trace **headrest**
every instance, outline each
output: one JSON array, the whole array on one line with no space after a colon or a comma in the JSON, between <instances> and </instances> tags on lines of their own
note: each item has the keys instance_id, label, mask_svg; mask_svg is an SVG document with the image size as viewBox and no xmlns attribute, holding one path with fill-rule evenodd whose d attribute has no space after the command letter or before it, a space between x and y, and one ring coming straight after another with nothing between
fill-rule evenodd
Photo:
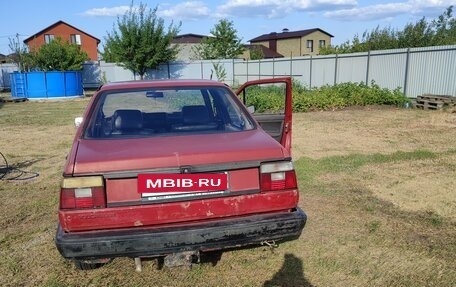
<instances>
[{"instance_id":1,"label":"headrest","mask_svg":"<svg viewBox=\"0 0 456 287\"><path fill-rule=\"evenodd\" d=\"M114 113L113 117L114 121L114 128L117 130L135 130L142 129L142 114L140 110L116 110Z\"/></svg>"},{"instance_id":2,"label":"headrest","mask_svg":"<svg viewBox=\"0 0 456 287\"><path fill-rule=\"evenodd\" d=\"M204 124L211 122L211 121L208 110L207 110L206 106L202 105L197 105L193 106L184 106L182 109L183 119L183 123L187 125L191 125Z\"/></svg>"}]
</instances>

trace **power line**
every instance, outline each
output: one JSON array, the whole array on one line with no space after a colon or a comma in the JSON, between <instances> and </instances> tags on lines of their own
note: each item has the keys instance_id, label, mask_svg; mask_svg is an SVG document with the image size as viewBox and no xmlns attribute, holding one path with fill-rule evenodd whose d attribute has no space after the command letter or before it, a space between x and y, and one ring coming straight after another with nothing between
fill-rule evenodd
<instances>
[{"instance_id":1,"label":"power line","mask_svg":"<svg viewBox=\"0 0 456 287\"><path fill-rule=\"evenodd\" d=\"M10 35L0 35L0 38L5 38L16 37L18 35L22 37L25 37L29 35L19 34L12 34Z\"/></svg>"}]
</instances>

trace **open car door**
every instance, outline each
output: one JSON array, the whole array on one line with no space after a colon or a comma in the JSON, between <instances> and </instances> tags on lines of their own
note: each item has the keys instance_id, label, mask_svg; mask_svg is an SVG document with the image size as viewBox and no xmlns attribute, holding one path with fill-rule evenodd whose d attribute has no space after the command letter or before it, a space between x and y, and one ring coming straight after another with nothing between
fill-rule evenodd
<instances>
[{"instance_id":1,"label":"open car door","mask_svg":"<svg viewBox=\"0 0 456 287\"><path fill-rule=\"evenodd\" d=\"M291 77L280 77L282 78L264 79L256 80L247 82L238 89L236 93L247 107L253 116L259 123L262 128L282 145L291 155L291 141L292 119L292 81Z\"/></svg>"}]
</instances>

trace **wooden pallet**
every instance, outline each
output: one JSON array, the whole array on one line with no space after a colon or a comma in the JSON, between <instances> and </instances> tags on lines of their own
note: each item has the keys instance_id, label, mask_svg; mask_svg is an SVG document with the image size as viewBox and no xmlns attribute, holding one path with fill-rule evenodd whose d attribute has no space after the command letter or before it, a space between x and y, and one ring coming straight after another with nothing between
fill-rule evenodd
<instances>
[{"instance_id":1,"label":"wooden pallet","mask_svg":"<svg viewBox=\"0 0 456 287\"><path fill-rule=\"evenodd\" d=\"M13 98L7 97L9 98L0 98L0 102L3 103L12 103L23 102L28 101L28 98Z\"/></svg>"},{"instance_id":2,"label":"wooden pallet","mask_svg":"<svg viewBox=\"0 0 456 287\"><path fill-rule=\"evenodd\" d=\"M412 106L415 108L437 110L449 107L453 107L456 106L456 97L455 97L444 95L422 94L424 95L419 96L414 100L412 102Z\"/></svg>"},{"instance_id":3,"label":"wooden pallet","mask_svg":"<svg viewBox=\"0 0 456 287\"><path fill-rule=\"evenodd\" d=\"M456 97L447 95L438 95L428 94L424 94L416 98L428 100L438 101L446 103L456 103Z\"/></svg>"}]
</instances>

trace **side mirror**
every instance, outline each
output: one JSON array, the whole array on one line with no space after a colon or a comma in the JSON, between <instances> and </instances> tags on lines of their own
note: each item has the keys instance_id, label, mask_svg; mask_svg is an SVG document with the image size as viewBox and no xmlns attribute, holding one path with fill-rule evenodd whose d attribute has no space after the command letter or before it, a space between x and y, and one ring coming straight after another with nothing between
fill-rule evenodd
<instances>
[{"instance_id":1,"label":"side mirror","mask_svg":"<svg viewBox=\"0 0 456 287\"><path fill-rule=\"evenodd\" d=\"M248 110L250 114L254 114L255 112L255 107L253 106L248 106L247 109Z\"/></svg>"},{"instance_id":2,"label":"side mirror","mask_svg":"<svg viewBox=\"0 0 456 287\"><path fill-rule=\"evenodd\" d=\"M74 124L77 129L80 125L81 125L83 121L83 117L76 117L74 120Z\"/></svg>"}]
</instances>

